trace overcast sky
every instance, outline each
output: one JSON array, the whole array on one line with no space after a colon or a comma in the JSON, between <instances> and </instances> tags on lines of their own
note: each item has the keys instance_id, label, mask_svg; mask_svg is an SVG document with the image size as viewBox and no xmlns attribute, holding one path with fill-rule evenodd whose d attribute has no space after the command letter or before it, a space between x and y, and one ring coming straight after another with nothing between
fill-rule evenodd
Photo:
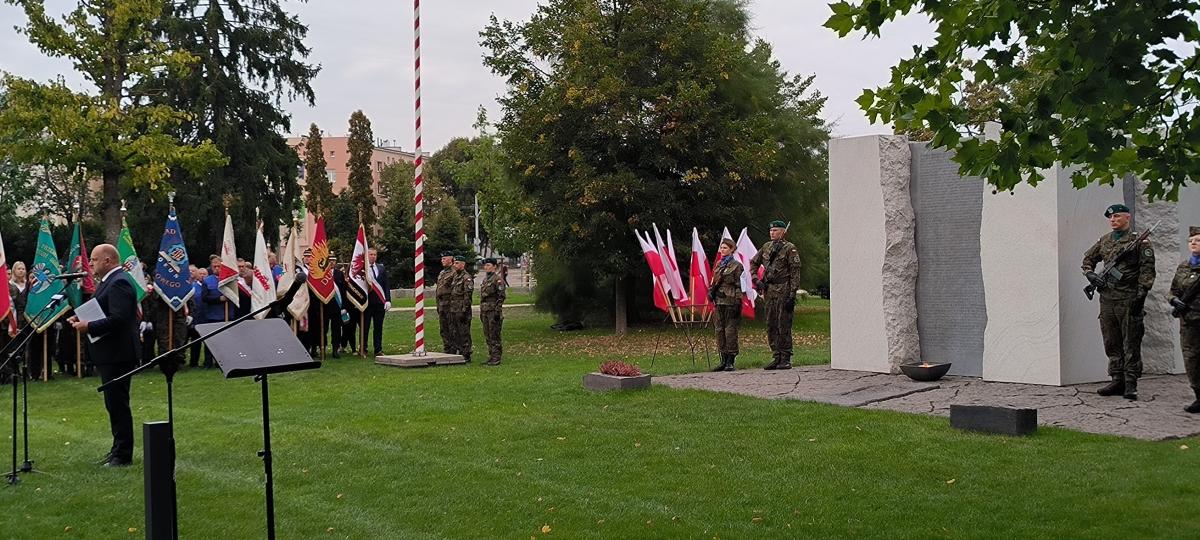
<instances>
[{"instance_id":1,"label":"overcast sky","mask_svg":"<svg viewBox=\"0 0 1200 540\"><path fill-rule=\"evenodd\" d=\"M408 0L311 0L307 3L285 2L309 28L310 61L323 66L314 83L316 104L290 103L285 106L292 115L292 133L306 132L309 124L315 121L327 134L345 134L350 113L361 108L372 121L375 137L394 140L407 150L413 148L412 2ZM924 18L913 15L885 26L882 39L863 39L855 34L839 40L835 33L821 26L829 15L828 0L749 0L755 34L771 44L784 69L792 74L816 74L816 86L829 99L822 116L836 124L834 135L843 136L886 132L884 126L870 125L853 100L866 88L887 82L890 67L916 44L931 41L934 31ZM422 4L422 60L424 151L434 151L455 136L470 136L478 105L487 106L493 121L501 116L495 98L503 92L503 83L482 64L478 33L492 14L511 20L527 20L538 3L534 0L437 0ZM12 27L24 23L24 15L12 5L0 4L0 70L43 81L62 73L74 88L83 88L82 79L73 74L70 62L45 57ZM48 0L48 12L61 14L76 3L68 0Z\"/></svg>"}]
</instances>

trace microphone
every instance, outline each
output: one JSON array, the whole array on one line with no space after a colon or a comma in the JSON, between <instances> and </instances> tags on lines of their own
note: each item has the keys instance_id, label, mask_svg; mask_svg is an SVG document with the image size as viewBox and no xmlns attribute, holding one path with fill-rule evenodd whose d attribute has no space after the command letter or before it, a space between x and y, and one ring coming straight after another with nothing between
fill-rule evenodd
<instances>
[{"instance_id":1,"label":"microphone","mask_svg":"<svg viewBox=\"0 0 1200 540\"><path fill-rule=\"evenodd\" d=\"M273 310L281 310L286 308L292 301L301 288L305 286L308 275L302 272L297 272L295 276L292 284L283 296L270 304Z\"/></svg>"},{"instance_id":2,"label":"microphone","mask_svg":"<svg viewBox=\"0 0 1200 540\"><path fill-rule=\"evenodd\" d=\"M84 279L90 275L86 272L77 272L75 273L65 273L50 277L51 280L67 280Z\"/></svg>"}]
</instances>

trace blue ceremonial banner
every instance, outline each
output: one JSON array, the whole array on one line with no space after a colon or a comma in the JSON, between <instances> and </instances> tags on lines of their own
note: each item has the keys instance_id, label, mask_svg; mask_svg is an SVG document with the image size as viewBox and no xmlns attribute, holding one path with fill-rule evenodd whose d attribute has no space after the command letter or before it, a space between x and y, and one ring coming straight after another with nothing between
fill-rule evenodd
<instances>
[{"instance_id":1,"label":"blue ceremonial banner","mask_svg":"<svg viewBox=\"0 0 1200 540\"><path fill-rule=\"evenodd\" d=\"M190 281L189 259L186 250L174 208L170 209L158 253L154 283L155 290L173 311L179 311L193 294L194 290Z\"/></svg>"}]
</instances>

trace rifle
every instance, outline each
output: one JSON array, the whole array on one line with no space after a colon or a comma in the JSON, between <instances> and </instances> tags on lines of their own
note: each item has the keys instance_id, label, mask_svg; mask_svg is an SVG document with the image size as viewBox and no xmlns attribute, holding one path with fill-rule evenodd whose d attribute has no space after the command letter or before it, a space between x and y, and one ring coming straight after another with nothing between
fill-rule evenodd
<instances>
[{"instance_id":1,"label":"rifle","mask_svg":"<svg viewBox=\"0 0 1200 540\"><path fill-rule=\"evenodd\" d=\"M1169 302L1172 307L1172 316L1176 318L1181 318L1191 309L1190 306L1200 293L1200 279L1194 283L1179 297L1172 297Z\"/></svg>"},{"instance_id":2,"label":"rifle","mask_svg":"<svg viewBox=\"0 0 1200 540\"><path fill-rule=\"evenodd\" d=\"M1135 253L1139 247L1154 231L1161 224L1161 220L1144 232L1137 238L1122 248L1112 260L1108 262L1103 270L1098 274L1094 272L1083 273L1089 282L1084 291L1089 301L1094 298L1095 291L1105 289L1110 282L1119 281L1124 275L1115 268L1120 261L1131 253Z\"/></svg>"}]
</instances>

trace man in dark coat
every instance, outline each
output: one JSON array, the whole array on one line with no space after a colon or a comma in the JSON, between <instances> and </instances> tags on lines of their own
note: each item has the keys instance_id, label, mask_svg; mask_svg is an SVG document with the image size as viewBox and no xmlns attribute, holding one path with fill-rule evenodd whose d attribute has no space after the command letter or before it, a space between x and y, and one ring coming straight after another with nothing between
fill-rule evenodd
<instances>
[{"instance_id":1,"label":"man in dark coat","mask_svg":"<svg viewBox=\"0 0 1200 540\"><path fill-rule=\"evenodd\" d=\"M99 244L93 250L91 256L93 274L101 280L94 297L105 316L97 320L83 321L73 316L69 321L73 327L88 332L91 357L103 383L107 383L134 368L138 345L137 299L132 283L121 265L117 249L110 244ZM133 423L130 406L130 382L128 378L122 382L104 390L104 402L109 415L114 444L102 464L107 467L123 467L132 464L134 445Z\"/></svg>"}]
</instances>

